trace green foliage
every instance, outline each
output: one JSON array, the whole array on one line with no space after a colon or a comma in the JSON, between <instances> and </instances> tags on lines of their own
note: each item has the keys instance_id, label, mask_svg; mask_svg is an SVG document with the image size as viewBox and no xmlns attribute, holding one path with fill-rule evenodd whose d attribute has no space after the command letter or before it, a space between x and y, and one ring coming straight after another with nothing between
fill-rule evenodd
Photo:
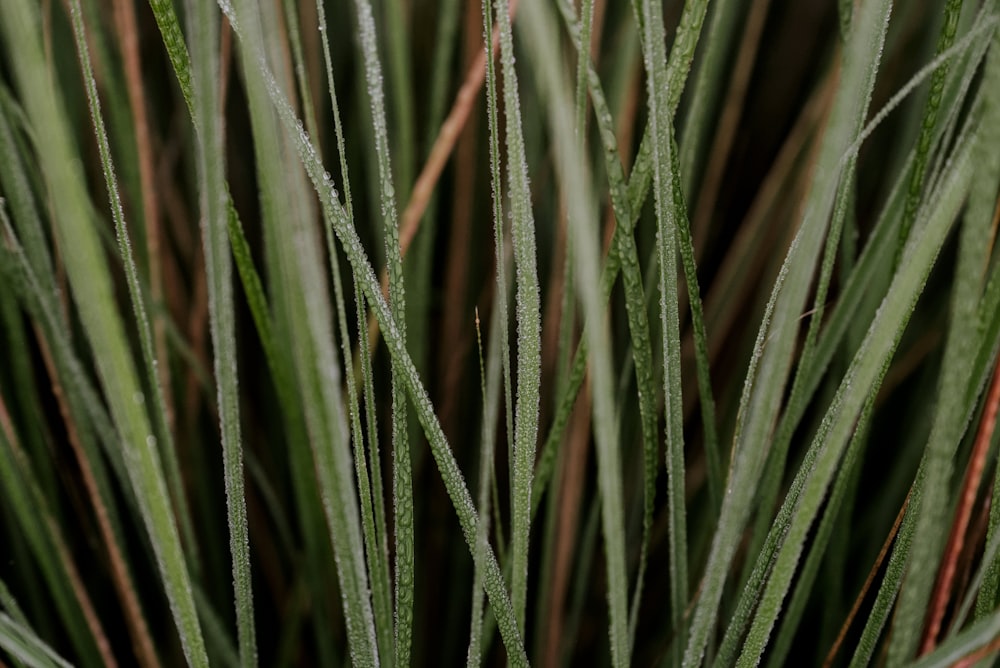
<instances>
[{"instance_id":1,"label":"green foliage","mask_svg":"<svg viewBox=\"0 0 1000 668\"><path fill-rule=\"evenodd\" d=\"M0 0L0 550L0 664L16 666L183 665L719 665L988 665L1000 655L1000 511L989 503L1000 484L995 380L1000 336L1000 270L995 245L1000 212L1000 5L958 0L806 3L588 0L177 2Z\"/></svg>"}]
</instances>

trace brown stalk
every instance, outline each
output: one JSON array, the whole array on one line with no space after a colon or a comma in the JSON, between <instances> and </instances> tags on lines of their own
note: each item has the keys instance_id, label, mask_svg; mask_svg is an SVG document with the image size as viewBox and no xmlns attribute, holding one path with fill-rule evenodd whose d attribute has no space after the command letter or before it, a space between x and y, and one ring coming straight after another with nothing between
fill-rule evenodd
<instances>
[{"instance_id":1,"label":"brown stalk","mask_svg":"<svg viewBox=\"0 0 1000 668\"><path fill-rule=\"evenodd\" d=\"M133 118L140 181L143 217L145 223L151 300L155 305L163 301L163 276L161 264L161 229L158 203L156 197L155 176L151 136L142 79L138 32L134 6L132 0L114 0L114 17L124 69L127 95ZM167 362L167 347L164 317L152 312L154 344L157 357L161 362L157 367L158 380L163 390L167 427L172 433L175 419L171 390L170 366Z\"/></svg>"},{"instance_id":2,"label":"brown stalk","mask_svg":"<svg viewBox=\"0 0 1000 668\"><path fill-rule=\"evenodd\" d=\"M816 146L809 153L809 144L817 129L825 122L836 87L836 75L832 71L824 83L816 90L801 113L765 179L733 242L705 300L705 318L708 329L713 335L709 342L709 357L714 361L726 343L728 332L733 324L738 310L727 306L746 299L746 294L754 288L754 283L741 277L761 275L759 270L743 271L743 259L749 255L762 260L775 251L761 252L757 242L768 237L768 223L774 221L769 215L778 204L792 192L799 192L806 182L809 169L795 169L802 164L804 154L806 164L812 164L815 159ZM693 355L693 343L690 348Z\"/></svg>"},{"instance_id":3,"label":"brown stalk","mask_svg":"<svg viewBox=\"0 0 1000 668\"><path fill-rule=\"evenodd\" d=\"M443 311L441 345L439 354L442 383L441 422L450 438L455 435L452 422L465 359L469 349L470 339L465 329L467 318L466 300L469 269L468 256L471 240L471 222L473 207L473 190L476 174L476 119L473 115L468 121L456 147L455 192L451 215L452 220L444 282L445 297ZM467 5L464 30L463 63L473 59L476 52L483 53L480 3L472 2Z\"/></svg>"},{"instance_id":4,"label":"brown stalk","mask_svg":"<svg viewBox=\"0 0 1000 668\"><path fill-rule=\"evenodd\" d=\"M932 596L928 617L920 650L920 656L934 650L951 594L958 561L965 542L965 538L985 466L990 443L995 429L1000 401L1000 360L998 360L994 372L985 406L964 478L959 503L946 547L945 553Z\"/></svg>"},{"instance_id":5,"label":"brown stalk","mask_svg":"<svg viewBox=\"0 0 1000 668\"><path fill-rule=\"evenodd\" d=\"M37 511L45 523L48 532L71 587L79 604L86 623L92 635L104 665L113 668L117 665L108 640L71 555L64 542L59 527L45 507L38 507ZM30 467L27 456L21 448L2 397L0 397L0 425L10 446L17 465L26 469Z\"/></svg>"},{"instance_id":6,"label":"brown stalk","mask_svg":"<svg viewBox=\"0 0 1000 668\"><path fill-rule=\"evenodd\" d=\"M577 402L565 452L559 503L559 513L554 550L554 560L549 598L549 605L543 666L552 667L561 665L560 657L563 648L564 604L573 562L573 553L576 542L579 520L579 514L585 479L587 455L590 438L590 386L587 378Z\"/></svg>"},{"instance_id":7,"label":"brown stalk","mask_svg":"<svg viewBox=\"0 0 1000 668\"><path fill-rule=\"evenodd\" d=\"M897 535L910 500L911 488L899 511L892 527L867 577L865 582L839 632L823 664L823 668L829 668L832 664L844 641L852 623L860 608Z\"/></svg>"},{"instance_id":8,"label":"brown stalk","mask_svg":"<svg viewBox=\"0 0 1000 668\"><path fill-rule=\"evenodd\" d=\"M457 94L451 110L443 123L425 164L413 187L409 201L400 219L399 230L400 256L405 256L418 230L423 215L429 203L430 197L437 183L462 130L471 114L476 98L484 83L486 71L485 48L476 58ZM369 334L369 350L374 350L380 331L374 315L370 315L368 324ZM388 274L384 267L379 277L383 298L388 300ZM499 50L499 28L494 24L491 54L495 57ZM510 0L509 5L510 18L513 22L519 0Z\"/></svg>"},{"instance_id":9,"label":"brown stalk","mask_svg":"<svg viewBox=\"0 0 1000 668\"><path fill-rule=\"evenodd\" d=\"M770 0L756 0L749 10L742 39L721 116L710 153L710 157L691 223L696 258L700 255L708 236L708 228L719 190L739 123L770 3Z\"/></svg>"}]
</instances>

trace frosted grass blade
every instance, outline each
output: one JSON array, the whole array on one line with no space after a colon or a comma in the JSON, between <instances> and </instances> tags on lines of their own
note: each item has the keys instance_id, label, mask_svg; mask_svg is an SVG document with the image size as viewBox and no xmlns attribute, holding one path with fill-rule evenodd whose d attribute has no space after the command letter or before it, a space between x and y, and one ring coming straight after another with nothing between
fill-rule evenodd
<instances>
[{"instance_id":1,"label":"frosted grass blade","mask_svg":"<svg viewBox=\"0 0 1000 668\"><path fill-rule=\"evenodd\" d=\"M627 606L628 586L625 564L621 463L615 427L617 410L612 395L612 368L610 352L610 333L604 320L604 311L599 280L599 247L595 232L596 208L588 193L589 177L572 128L573 109L572 96L555 54L555 24L550 12L532 2L523 7L524 19L519 25L530 31L526 40L532 60L539 69L542 92L548 104L549 127L555 138L557 173L565 190L572 233L578 294L583 307L590 353L590 369L594 389L593 418L598 457L598 474L608 574L608 599L610 615L611 664L621 666L629 664L628 616Z\"/></svg>"},{"instance_id":2,"label":"frosted grass blade","mask_svg":"<svg viewBox=\"0 0 1000 668\"><path fill-rule=\"evenodd\" d=\"M514 412L514 436L511 525L512 577L512 601L519 626L523 632L527 593L528 562L531 515L531 500L539 416L541 371L541 321L534 221L522 123L517 73L514 66L514 47L508 0L500 0L495 4L500 40L500 61L504 81L503 94L506 125L507 181L511 203L512 234L515 271L517 331L517 388Z\"/></svg>"},{"instance_id":3,"label":"frosted grass blade","mask_svg":"<svg viewBox=\"0 0 1000 668\"><path fill-rule=\"evenodd\" d=\"M398 370L394 366L392 373L393 511L395 532L395 659L401 666L410 663L414 577L413 494L412 467L407 423L408 407L405 389ZM380 186L381 208L386 256L389 276L389 301L402 338L406 343L406 302L392 166L382 84L382 75L371 4L366 0L356 0L361 45L372 116ZM405 103L404 91L409 89L401 71L405 64L399 55L406 46L398 41L402 37L398 14L402 10L397 2L390 2L390 14L395 25L392 51L394 55L392 74L399 105ZM412 124L404 110L397 109L402 136L398 139L406 146L400 174L408 184L413 137Z\"/></svg>"},{"instance_id":4,"label":"frosted grass blade","mask_svg":"<svg viewBox=\"0 0 1000 668\"><path fill-rule=\"evenodd\" d=\"M240 662L246 668L257 665L257 650L245 491L240 419L234 303L232 288L232 267L227 228L229 213L223 163L222 113L218 91L218 12L210 3L200 2L189 5L193 74L193 109L198 119L197 149L202 231L207 279L210 325L214 352L213 359L217 390L226 495Z\"/></svg>"}]
</instances>

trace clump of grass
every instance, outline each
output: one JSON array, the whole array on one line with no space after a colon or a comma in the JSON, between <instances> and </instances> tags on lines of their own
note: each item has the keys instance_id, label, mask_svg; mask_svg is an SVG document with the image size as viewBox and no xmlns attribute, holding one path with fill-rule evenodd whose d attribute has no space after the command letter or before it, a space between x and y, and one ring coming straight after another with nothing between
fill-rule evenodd
<instances>
[{"instance_id":1,"label":"clump of grass","mask_svg":"<svg viewBox=\"0 0 1000 668\"><path fill-rule=\"evenodd\" d=\"M972 665L1000 655L997 421L1000 288L994 244L1000 211L1000 6L966 1L794 3L560 1L207 3L2 0L0 7L0 427L0 661L19 666L104 665L572 665Z\"/></svg>"}]
</instances>

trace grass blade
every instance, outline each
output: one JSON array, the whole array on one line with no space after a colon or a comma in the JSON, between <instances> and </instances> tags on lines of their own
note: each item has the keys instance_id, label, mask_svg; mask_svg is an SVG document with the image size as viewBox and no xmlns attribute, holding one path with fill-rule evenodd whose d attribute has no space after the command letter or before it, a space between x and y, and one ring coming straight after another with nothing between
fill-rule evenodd
<instances>
[{"instance_id":1,"label":"grass blade","mask_svg":"<svg viewBox=\"0 0 1000 668\"><path fill-rule=\"evenodd\" d=\"M223 154L222 119L218 90L218 14L209 3L196 3L189 7L193 65L197 68L193 78L193 104L199 130L197 146L202 215L202 239L205 251L210 320L222 446L240 661L243 667L257 665L257 651L245 492L240 420L234 307L232 288L232 267L227 226L229 215L223 163L220 158Z\"/></svg>"},{"instance_id":2,"label":"grass blade","mask_svg":"<svg viewBox=\"0 0 1000 668\"><path fill-rule=\"evenodd\" d=\"M627 581L625 565L621 465L615 429L617 411L611 393L612 383L610 351L610 334L604 321L598 270L599 256L597 241L594 235L595 208L587 193L588 178L577 140L572 133L573 99L555 58L555 26L552 16L532 2L525 7L525 20L519 24L530 30L529 53L543 76L541 83L549 108L549 126L556 139L557 172L565 189L572 233L577 288L585 317L593 388L593 420L597 444L599 487L601 494L602 518L608 574L608 599L610 614L611 664L621 666L629 664L627 601Z\"/></svg>"}]
</instances>

